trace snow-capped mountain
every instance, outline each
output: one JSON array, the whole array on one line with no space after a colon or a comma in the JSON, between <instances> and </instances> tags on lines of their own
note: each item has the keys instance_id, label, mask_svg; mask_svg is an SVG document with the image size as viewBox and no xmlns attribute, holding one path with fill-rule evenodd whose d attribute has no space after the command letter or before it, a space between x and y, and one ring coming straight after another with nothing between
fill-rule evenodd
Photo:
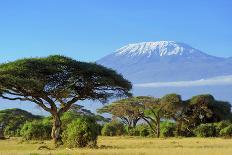
<instances>
[{"instance_id":1,"label":"snow-capped mountain","mask_svg":"<svg viewBox=\"0 0 232 155\"><path fill-rule=\"evenodd\" d=\"M172 56L177 55L179 56L193 54L205 55L205 54L187 45L182 43L178 43L173 41L161 41L157 42L146 42L131 44L125 46L117 50L116 55L121 56L119 55L130 56L144 56L148 57L155 56Z\"/></svg>"},{"instance_id":2,"label":"snow-capped mountain","mask_svg":"<svg viewBox=\"0 0 232 155\"><path fill-rule=\"evenodd\" d=\"M232 60L229 58L223 58L209 55L184 43L181 43L173 41L159 41L157 42L144 42L140 43L130 44L118 49L113 53L97 61L98 63L116 70L134 83L161 82L183 81L190 80L197 80L219 76L232 75Z\"/></svg>"}]
</instances>

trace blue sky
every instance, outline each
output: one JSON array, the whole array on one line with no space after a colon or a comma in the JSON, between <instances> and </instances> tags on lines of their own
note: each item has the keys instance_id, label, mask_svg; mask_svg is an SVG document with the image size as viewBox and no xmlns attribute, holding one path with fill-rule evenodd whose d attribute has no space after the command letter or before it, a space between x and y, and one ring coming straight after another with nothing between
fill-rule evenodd
<instances>
[{"instance_id":1,"label":"blue sky","mask_svg":"<svg viewBox=\"0 0 232 155\"><path fill-rule=\"evenodd\" d=\"M57 0L0 0L0 62L3 62L20 58L25 57L44 56L52 54L61 54L69 56L79 60L88 61L94 61L112 52L116 49L126 44L130 43L146 41L173 40L187 43L203 51L213 55L229 57L227 56L232 56L232 8L232 0L164 0L65 0L61 1Z\"/></svg>"},{"instance_id":2,"label":"blue sky","mask_svg":"<svg viewBox=\"0 0 232 155\"><path fill-rule=\"evenodd\" d=\"M131 43L147 41L172 40L186 43L191 45L196 48L213 55L227 57L232 55L232 1L230 0L61 0L0 0L0 63L13 60L24 57L46 56L52 54L60 54L72 57L79 60L86 61L95 61L119 48L124 45ZM44 114L45 112L39 109L33 104L26 102L12 102L5 100L0 100L1 104L0 109L17 107L29 110L39 114ZM90 102L89 107L93 106Z\"/></svg>"}]
</instances>

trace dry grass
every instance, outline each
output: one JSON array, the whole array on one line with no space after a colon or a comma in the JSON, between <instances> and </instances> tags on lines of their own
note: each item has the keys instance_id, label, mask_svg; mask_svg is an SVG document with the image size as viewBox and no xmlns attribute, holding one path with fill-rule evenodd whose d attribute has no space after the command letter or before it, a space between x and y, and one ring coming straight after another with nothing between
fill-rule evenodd
<instances>
[{"instance_id":1,"label":"dry grass","mask_svg":"<svg viewBox=\"0 0 232 155\"><path fill-rule=\"evenodd\" d=\"M5 155L25 155L23 154L31 155L44 154L51 155L49 154L70 155L117 155L232 155L232 139L208 138L176 138L162 139L150 138L128 137L100 137L98 141L99 149L73 149L61 148L53 150L38 150L38 147L44 145L48 146L52 149L52 144L48 141L44 142L34 141L20 143L20 139L14 138L16 139L2 140L0 142L0 154Z\"/></svg>"}]
</instances>

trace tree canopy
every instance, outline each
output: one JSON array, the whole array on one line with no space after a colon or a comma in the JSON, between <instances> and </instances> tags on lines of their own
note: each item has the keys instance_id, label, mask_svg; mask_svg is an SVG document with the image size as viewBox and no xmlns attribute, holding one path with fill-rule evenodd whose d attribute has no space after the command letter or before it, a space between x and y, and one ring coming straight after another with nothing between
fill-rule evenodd
<instances>
[{"instance_id":1,"label":"tree canopy","mask_svg":"<svg viewBox=\"0 0 232 155\"><path fill-rule=\"evenodd\" d=\"M139 100L138 101L136 97L133 97L129 98L123 99L113 102L112 104L104 106L103 108L96 110L100 113L108 113L113 115L113 117L117 117L121 119L128 127L130 130L130 128L134 128L139 120L142 116L143 115L143 111L141 111L142 105Z\"/></svg>"}]
</instances>

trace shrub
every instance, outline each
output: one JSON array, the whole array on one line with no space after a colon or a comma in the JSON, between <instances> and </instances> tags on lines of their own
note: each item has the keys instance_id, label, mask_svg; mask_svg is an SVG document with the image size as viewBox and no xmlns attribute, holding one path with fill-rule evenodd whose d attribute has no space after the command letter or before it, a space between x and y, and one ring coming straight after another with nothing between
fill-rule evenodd
<instances>
[{"instance_id":1,"label":"shrub","mask_svg":"<svg viewBox=\"0 0 232 155\"><path fill-rule=\"evenodd\" d=\"M62 130L65 130L67 128L68 124L72 123L73 119L75 118L76 119L80 117L81 116L77 115L78 114L72 111L67 111L69 112L65 112L61 117L62 125L61 129L62 127Z\"/></svg>"},{"instance_id":2,"label":"shrub","mask_svg":"<svg viewBox=\"0 0 232 155\"><path fill-rule=\"evenodd\" d=\"M52 128L51 124L45 123L44 123L41 121L34 121L32 122L26 122L23 126L20 132L22 136L25 140L46 140L51 139L51 135L50 135Z\"/></svg>"},{"instance_id":3,"label":"shrub","mask_svg":"<svg viewBox=\"0 0 232 155\"><path fill-rule=\"evenodd\" d=\"M147 125L143 124L136 126L136 128L139 132L139 136L140 136L144 137L149 136L150 133L149 128Z\"/></svg>"},{"instance_id":4,"label":"shrub","mask_svg":"<svg viewBox=\"0 0 232 155\"><path fill-rule=\"evenodd\" d=\"M125 134L125 128L123 124L119 122L115 121L114 121L104 124L103 129L102 127L101 134L104 136L120 136Z\"/></svg>"},{"instance_id":5,"label":"shrub","mask_svg":"<svg viewBox=\"0 0 232 155\"><path fill-rule=\"evenodd\" d=\"M215 137L216 135L216 128L213 124L209 123L207 124L203 124L199 125L195 130L194 128L194 134L198 137Z\"/></svg>"},{"instance_id":6,"label":"shrub","mask_svg":"<svg viewBox=\"0 0 232 155\"><path fill-rule=\"evenodd\" d=\"M160 133L162 137L173 137L175 134L174 135L176 127L175 123L170 122L166 121L165 122L161 122L160 127Z\"/></svg>"},{"instance_id":7,"label":"shrub","mask_svg":"<svg viewBox=\"0 0 232 155\"><path fill-rule=\"evenodd\" d=\"M15 136L16 137L20 137L21 136L20 133L20 129L22 128L22 124L21 126L18 126L15 130L15 127L10 126L6 126L4 130L4 135L10 136L11 137Z\"/></svg>"},{"instance_id":8,"label":"shrub","mask_svg":"<svg viewBox=\"0 0 232 155\"><path fill-rule=\"evenodd\" d=\"M141 125L138 125L134 128L130 128L129 130L128 126L126 127L127 135L132 136L140 136L145 137L149 135L150 134L150 130L148 126L144 124L139 124Z\"/></svg>"},{"instance_id":9,"label":"shrub","mask_svg":"<svg viewBox=\"0 0 232 155\"><path fill-rule=\"evenodd\" d=\"M138 128L137 127L133 128L129 128L128 126L125 127L126 133L128 136L140 136L140 133Z\"/></svg>"},{"instance_id":10,"label":"shrub","mask_svg":"<svg viewBox=\"0 0 232 155\"><path fill-rule=\"evenodd\" d=\"M220 136L227 137L232 137L232 125L230 125L220 131Z\"/></svg>"},{"instance_id":11,"label":"shrub","mask_svg":"<svg viewBox=\"0 0 232 155\"><path fill-rule=\"evenodd\" d=\"M220 131L230 125L230 122L228 121L220 121L222 122L214 123L214 125L216 129L216 136L220 136Z\"/></svg>"},{"instance_id":12,"label":"shrub","mask_svg":"<svg viewBox=\"0 0 232 155\"><path fill-rule=\"evenodd\" d=\"M99 125L97 124L95 119L92 117L91 117L84 116L72 121L72 123L70 123L64 131L62 135L63 140L64 144L70 148L80 147L84 147L88 146L95 147L97 143L97 138L99 133L98 130Z\"/></svg>"},{"instance_id":13,"label":"shrub","mask_svg":"<svg viewBox=\"0 0 232 155\"><path fill-rule=\"evenodd\" d=\"M2 130L3 133L4 131L4 136L13 137L18 136L16 137L20 136L20 131L22 127L26 122L27 121L39 120L43 118L40 116L34 115L24 110L15 108L13 109L0 110L0 119Z\"/></svg>"}]
</instances>

